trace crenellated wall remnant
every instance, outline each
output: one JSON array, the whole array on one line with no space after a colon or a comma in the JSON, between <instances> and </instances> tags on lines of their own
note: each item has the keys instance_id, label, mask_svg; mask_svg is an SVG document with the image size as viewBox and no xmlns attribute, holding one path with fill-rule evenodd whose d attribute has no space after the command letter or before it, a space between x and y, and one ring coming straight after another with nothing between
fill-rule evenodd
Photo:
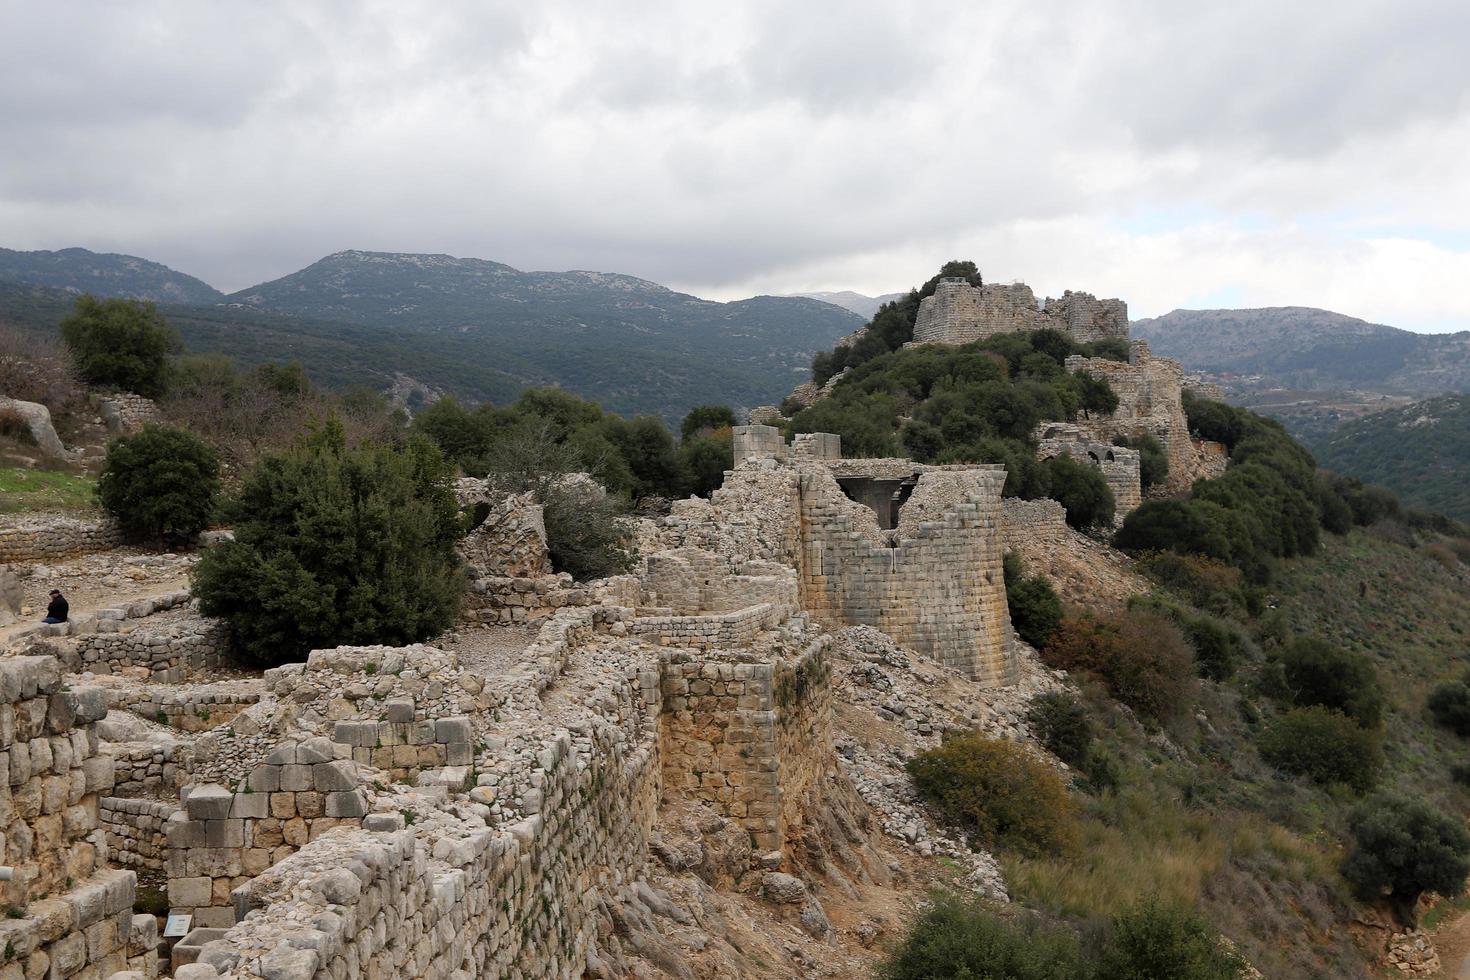
<instances>
[{"instance_id":1,"label":"crenellated wall remnant","mask_svg":"<svg viewBox=\"0 0 1470 980\"><path fill-rule=\"evenodd\" d=\"M1047 329L1061 330L1080 343L1128 336L1128 317L1126 304L1120 299L1099 299L1089 293L1068 291L1059 299L1049 298L1040 306L1031 288L1023 283L971 285L964 277L951 277L939 280L933 294L922 300L916 317L913 342L961 345L1000 334Z\"/></svg>"}]
</instances>

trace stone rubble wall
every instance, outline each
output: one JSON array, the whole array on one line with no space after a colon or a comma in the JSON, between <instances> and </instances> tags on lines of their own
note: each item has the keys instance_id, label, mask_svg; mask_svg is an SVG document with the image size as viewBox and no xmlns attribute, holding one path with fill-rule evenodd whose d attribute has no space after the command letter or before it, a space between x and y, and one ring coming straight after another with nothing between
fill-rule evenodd
<instances>
[{"instance_id":1,"label":"stone rubble wall","mask_svg":"<svg viewBox=\"0 0 1470 980\"><path fill-rule=\"evenodd\" d=\"M543 509L528 492L507 497L490 507L488 514L482 523L462 539L459 549L466 562L482 576L535 579L552 574Z\"/></svg>"},{"instance_id":2,"label":"stone rubble wall","mask_svg":"<svg viewBox=\"0 0 1470 980\"><path fill-rule=\"evenodd\" d=\"M735 573L731 573L728 562L719 555L694 548L680 548L647 556L640 571L641 587L640 605L670 609L672 615L683 616L735 611L764 603L796 609L799 601L796 579L790 566L756 560L745 564Z\"/></svg>"},{"instance_id":3,"label":"stone rubble wall","mask_svg":"<svg viewBox=\"0 0 1470 980\"><path fill-rule=\"evenodd\" d=\"M135 872L106 867L106 832L99 819L99 796L114 784L112 758L97 753L100 745L94 726L108 712L104 692L94 687L69 687L63 683L61 664L53 657L13 657L0 661L0 809L10 815L0 846L0 863L14 868L14 879L2 886L9 913L0 923L0 943L7 951L0 978L103 976L129 968L153 969L155 943L132 914L136 883Z\"/></svg>"},{"instance_id":4,"label":"stone rubble wall","mask_svg":"<svg viewBox=\"0 0 1470 980\"><path fill-rule=\"evenodd\" d=\"M8 516L0 520L0 563L45 563L78 556L108 551L119 547L125 542L122 533L111 521L54 515Z\"/></svg>"},{"instance_id":5,"label":"stone rubble wall","mask_svg":"<svg viewBox=\"0 0 1470 980\"><path fill-rule=\"evenodd\" d=\"M188 783L193 754L190 742L172 739L161 739L154 741L109 743L108 747L114 761L114 784L111 798L122 799L142 798L152 800L178 796L181 788Z\"/></svg>"},{"instance_id":6,"label":"stone rubble wall","mask_svg":"<svg viewBox=\"0 0 1470 980\"><path fill-rule=\"evenodd\" d=\"M99 799L99 821L106 834L109 860L128 868L161 871L165 868L168 848L165 826L179 808L174 802L106 796Z\"/></svg>"},{"instance_id":7,"label":"stone rubble wall","mask_svg":"<svg viewBox=\"0 0 1470 980\"><path fill-rule=\"evenodd\" d=\"M571 576L563 573L535 578L515 577L483 577L471 582L462 606L462 616L469 621L502 625L532 623L547 619L560 609L594 604L596 597L591 590L576 585Z\"/></svg>"},{"instance_id":8,"label":"stone rubble wall","mask_svg":"<svg viewBox=\"0 0 1470 980\"><path fill-rule=\"evenodd\" d=\"M148 423L156 421L158 417L157 405L153 400L130 392L119 392L99 399L97 403L99 413L111 434L116 435L126 435L138 432Z\"/></svg>"},{"instance_id":9,"label":"stone rubble wall","mask_svg":"<svg viewBox=\"0 0 1470 980\"><path fill-rule=\"evenodd\" d=\"M872 625L906 645L976 680L995 686L1013 682L1016 657L1001 568L1000 493L1006 475L1002 466L923 473L891 539L878 529L872 510L846 498L830 472L809 466L801 471L802 605L819 618L838 625ZM913 524L910 509L919 516L942 510L943 517ZM942 508L925 500L935 496L962 501Z\"/></svg>"},{"instance_id":10,"label":"stone rubble wall","mask_svg":"<svg viewBox=\"0 0 1470 980\"><path fill-rule=\"evenodd\" d=\"M456 822L448 808L420 811L411 827L399 811L370 814L360 829L333 829L235 891L237 914L252 913L204 951L199 961L231 977L258 977L251 963L282 977L450 977L570 977L583 975L596 944L597 902L641 873L660 794L656 725L660 699L656 670L609 680L586 704L617 722L581 725L554 734L524 756L524 724L507 723L477 763L482 781L470 798L495 800L491 827L478 817ZM541 690L559 673L571 646L586 642L591 612L570 611L559 614L529 651L527 671L509 680ZM282 937L302 935L303 928L316 929L321 940L290 948ZM302 914L325 910L338 905L334 915Z\"/></svg>"},{"instance_id":11,"label":"stone rubble wall","mask_svg":"<svg viewBox=\"0 0 1470 980\"><path fill-rule=\"evenodd\" d=\"M1002 541L1006 551L1020 551L1023 546L1039 538L1047 538L1060 542L1066 540L1068 529L1065 520L1065 510L1061 503L1052 499L1023 500L1019 498L1005 498L1002 502Z\"/></svg>"},{"instance_id":12,"label":"stone rubble wall","mask_svg":"<svg viewBox=\"0 0 1470 980\"><path fill-rule=\"evenodd\" d=\"M194 733L209 731L229 722L243 710L261 700L259 692L240 689L230 681L218 687L208 685L172 690L164 686L148 685L141 688L109 690L109 701L112 707L129 711L138 716L183 732Z\"/></svg>"},{"instance_id":13,"label":"stone rubble wall","mask_svg":"<svg viewBox=\"0 0 1470 980\"><path fill-rule=\"evenodd\" d=\"M790 607L762 603L737 612L691 616L641 616L632 622L630 632L640 639L663 646L708 649L751 646L759 635L775 628L790 615Z\"/></svg>"},{"instance_id":14,"label":"stone rubble wall","mask_svg":"<svg viewBox=\"0 0 1470 980\"><path fill-rule=\"evenodd\" d=\"M331 740L319 737L281 743L235 790L213 783L190 786L179 808L165 824L169 904L174 913L194 914L197 927L228 928L236 920L231 892L332 828L359 825L368 808L355 762L338 757Z\"/></svg>"},{"instance_id":15,"label":"stone rubble wall","mask_svg":"<svg viewBox=\"0 0 1470 980\"><path fill-rule=\"evenodd\" d=\"M58 624L37 624L12 634L9 643L13 646L19 641L40 637L56 638L65 637L86 637L94 634L117 633L128 628L127 620L141 619L188 604L191 598L189 592L177 592L139 600L126 604L73 614L67 622ZM75 672L80 670L77 651L74 646L66 646L61 655L65 658L64 666Z\"/></svg>"},{"instance_id":16,"label":"stone rubble wall","mask_svg":"<svg viewBox=\"0 0 1470 980\"><path fill-rule=\"evenodd\" d=\"M146 674L148 680L160 684L179 684L233 663L231 636L224 621L195 617L155 629L141 628L128 632L100 631L104 624L121 623L121 620L101 618L114 610L98 610L98 632L78 637L75 650L79 670L101 674L134 675Z\"/></svg>"}]
</instances>

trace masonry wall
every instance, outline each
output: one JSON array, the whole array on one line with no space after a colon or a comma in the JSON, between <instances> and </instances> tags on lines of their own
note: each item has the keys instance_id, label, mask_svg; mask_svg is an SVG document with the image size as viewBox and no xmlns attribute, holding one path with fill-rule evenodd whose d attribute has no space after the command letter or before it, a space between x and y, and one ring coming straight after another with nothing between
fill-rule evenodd
<instances>
[{"instance_id":1,"label":"masonry wall","mask_svg":"<svg viewBox=\"0 0 1470 980\"><path fill-rule=\"evenodd\" d=\"M406 828L398 813L369 816L362 829L335 828L235 892L237 913L254 912L206 950L201 962L216 962L225 977L257 977L238 952L259 946L256 936L301 929L284 917L311 902L324 911L328 896L343 914L311 920L328 934L315 948L290 951L268 966L285 968L288 955L296 977L447 977L457 970L474 977L574 977L584 975L595 942L598 901L630 883L643 866L658 799L658 765L652 728L633 743L604 730L587 734L583 749L566 732L547 742L537 757L537 811L498 829L468 821L461 825ZM656 709L659 689L638 683L625 693Z\"/></svg>"},{"instance_id":2,"label":"masonry wall","mask_svg":"<svg viewBox=\"0 0 1470 980\"><path fill-rule=\"evenodd\" d=\"M143 396L128 392L120 392L98 399L98 410L107 426L109 432L115 435L135 433L157 418L157 407L155 402Z\"/></svg>"},{"instance_id":3,"label":"masonry wall","mask_svg":"<svg viewBox=\"0 0 1470 980\"><path fill-rule=\"evenodd\" d=\"M936 291L921 302L915 324L913 343L965 344L998 334L1057 326L1056 322L1041 311L1030 287L1023 284L986 284L976 289L963 279L942 279L936 286Z\"/></svg>"},{"instance_id":4,"label":"masonry wall","mask_svg":"<svg viewBox=\"0 0 1470 980\"><path fill-rule=\"evenodd\" d=\"M1000 495L1005 470L998 466L923 474L901 516L898 530L886 534L878 529L872 510L845 498L831 473L810 466L801 472L802 605L819 618L833 623L872 625L905 644L973 679L996 686L1014 681L1015 655L1004 587L999 533Z\"/></svg>"},{"instance_id":5,"label":"masonry wall","mask_svg":"<svg viewBox=\"0 0 1470 980\"><path fill-rule=\"evenodd\" d=\"M1119 405L1113 413L1079 421L1079 425L1100 441L1109 442L1117 436L1153 435L1162 443L1168 456L1170 472L1164 490L1170 493L1183 492L1190 486L1195 454L1182 404L1183 371L1177 361L1152 356L1145 341L1134 341L1130 347L1129 363L1072 355L1065 360L1068 371L1082 371L1107 380L1119 398Z\"/></svg>"},{"instance_id":6,"label":"masonry wall","mask_svg":"<svg viewBox=\"0 0 1470 980\"><path fill-rule=\"evenodd\" d=\"M546 619L561 609L592 604L596 598L590 591L575 584L568 574L533 577L485 577L471 581L462 605L462 616L469 621L503 625L532 623Z\"/></svg>"},{"instance_id":7,"label":"masonry wall","mask_svg":"<svg viewBox=\"0 0 1470 980\"><path fill-rule=\"evenodd\" d=\"M1065 331L1076 341L1084 343L1110 339L1127 339L1129 335L1129 321L1126 303L1119 299L1099 299L1089 293L1067 290L1061 298L1046 300L1042 311L1052 318L1056 327Z\"/></svg>"},{"instance_id":8,"label":"masonry wall","mask_svg":"<svg viewBox=\"0 0 1470 980\"><path fill-rule=\"evenodd\" d=\"M162 685L109 691L109 699L112 706L182 732L197 733L211 730L230 721L243 710L260 700L259 692L239 688L227 682L216 687L208 686L174 689Z\"/></svg>"},{"instance_id":9,"label":"masonry wall","mask_svg":"<svg viewBox=\"0 0 1470 980\"><path fill-rule=\"evenodd\" d=\"M367 811L366 798L360 787L356 764L338 757L330 740L321 737L281 743L238 788L211 784L193 785L177 810L166 823L168 896L172 912L194 915L196 927L228 927L235 921L232 891L292 854L298 848L337 826L357 826Z\"/></svg>"},{"instance_id":10,"label":"masonry wall","mask_svg":"<svg viewBox=\"0 0 1470 980\"><path fill-rule=\"evenodd\" d=\"M99 823L106 833L109 860L125 868L162 871L166 864L168 845L165 827L178 809L177 804L166 801L105 796L99 799Z\"/></svg>"},{"instance_id":11,"label":"masonry wall","mask_svg":"<svg viewBox=\"0 0 1470 980\"><path fill-rule=\"evenodd\" d=\"M0 944L9 954L0 967L0 977L60 978L83 974L102 977L131 966L129 940L145 938L141 929L135 930L132 912L136 880L134 873L105 866L105 832L99 820L99 796L113 785L112 759L98 753L99 743L93 726L108 710L101 689L65 686L58 660L50 657L15 657L0 661L0 811L8 816L0 842L0 863L14 867L14 880L2 886L8 914L0 923ZM136 965L146 967L153 948L137 950Z\"/></svg>"},{"instance_id":12,"label":"masonry wall","mask_svg":"<svg viewBox=\"0 0 1470 980\"><path fill-rule=\"evenodd\" d=\"M123 536L116 526L106 521L46 515L38 516L5 517L0 523L0 563L45 562L111 550L123 545Z\"/></svg>"},{"instance_id":13,"label":"masonry wall","mask_svg":"<svg viewBox=\"0 0 1470 980\"><path fill-rule=\"evenodd\" d=\"M134 675L145 674L150 681L161 684L180 684L191 678L232 664L230 635L225 622L200 617L155 628L141 627L129 632L98 632L78 636L75 645L78 670L102 674ZM99 624L116 622L120 624L121 620L99 620Z\"/></svg>"}]
</instances>

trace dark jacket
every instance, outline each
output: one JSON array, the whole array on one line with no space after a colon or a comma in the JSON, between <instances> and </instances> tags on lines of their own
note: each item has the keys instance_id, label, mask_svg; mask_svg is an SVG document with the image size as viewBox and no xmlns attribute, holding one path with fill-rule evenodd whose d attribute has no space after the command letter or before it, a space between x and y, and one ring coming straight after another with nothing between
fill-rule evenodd
<instances>
[{"instance_id":1,"label":"dark jacket","mask_svg":"<svg viewBox=\"0 0 1470 980\"><path fill-rule=\"evenodd\" d=\"M68 620L69 605L66 599L60 595L53 597L48 605L46 613L47 618L52 618L64 622Z\"/></svg>"}]
</instances>

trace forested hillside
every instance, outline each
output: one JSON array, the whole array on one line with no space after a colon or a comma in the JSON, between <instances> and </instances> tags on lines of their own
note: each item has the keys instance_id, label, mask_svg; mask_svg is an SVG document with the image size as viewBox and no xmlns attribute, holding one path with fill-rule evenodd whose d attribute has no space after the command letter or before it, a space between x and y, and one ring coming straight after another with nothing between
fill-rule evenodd
<instances>
[{"instance_id":1,"label":"forested hillside","mask_svg":"<svg viewBox=\"0 0 1470 980\"><path fill-rule=\"evenodd\" d=\"M1319 455L1323 465L1340 472L1387 487L1415 506L1439 512L1464 521L1470 521L1470 396L1445 396L1365 417L1342 426L1321 446Z\"/></svg>"}]
</instances>

